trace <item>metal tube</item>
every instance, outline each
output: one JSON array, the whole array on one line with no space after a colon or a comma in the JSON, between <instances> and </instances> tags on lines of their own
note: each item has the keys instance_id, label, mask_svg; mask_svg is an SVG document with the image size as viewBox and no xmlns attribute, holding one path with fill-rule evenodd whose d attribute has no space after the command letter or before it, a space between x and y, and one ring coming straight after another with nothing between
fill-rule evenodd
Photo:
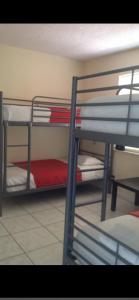
<instances>
[{"instance_id":1,"label":"metal tube","mask_svg":"<svg viewBox=\"0 0 139 300\"><path fill-rule=\"evenodd\" d=\"M132 90L134 75L134 70L132 70L131 81L131 87L129 96L129 100L128 111L127 118L126 131L126 135L128 135L128 131L130 122L131 122L130 115L131 106L132 96Z\"/></svg>"},{"instance_id":2,"label":"metal tube","mask_svg":"<svg viewBox=\"0 0 139 300\"><path fill-rule=\"evenodd\" d=\"M108 182L108 178L109 162L109 156L110 144L106 144L105 147L105 153L104 168L104 176L103 183L102 196L102 200L101 215L101 221L104 221L105 220L106 208L107 194Z\"/></svg>"},{"instance_id":3,"label":"metal tube","mask_svg":"<svg viewBox=\"0 0 139 300\"><path fill-rule=\"evenodd\" d=\"M7 130L8 126L7 122L4 122L4 168L3 183L3 191L6 192L7 190Z\"/></svg>"},{"instance_id":4,"label":"metal tube","mask_svg":"<svg viewBox=\"0 0 139 300\"><path fill-rule=\"evenodd\" d=\"M115 90L119 89L119 86L120 85L115 85L117 86L111 86L96 88L91 89L87 89L77 90L76 93L88 93L92 92L105 91ZM126 87L130 88L131 87L130 83L129 85L121 85L120 87L123 88L128 88ZM137 84L133 84L133 87L139 87L139 83Z\"/></svg>"},{"instance_id":5,"label":"metal tube","mask_svg":"<svg viewBox=\"0 0 139 300\"><path fill-rule=\"evenodd\" d=\"M73 77L72 86L72 99L71 112L71 116L69 138L69 144L68 159L69 163L68 170L68 175L67 194L66 201L65 216L65 220L64 239L63 260L63 264L66 264L69 250L69 234L71 223L71 216L69 212L71 211L72 205L72 198L73 178L73 167L74 163L75 145L75 135L74 137L75 126L76 106L76 98L77 82L77 78L75 77Z\"/></svg>"},{"instance_id":6,"label":"metal tube","mask_svg":"<svg viewBox=\"0 0 139 300\"><path fill-rule=\"evenodd\" d=\"M126 67L124 68L120 68L112 70L101 72L93 74L83 76L77 77L77 80L80 80L92 78L103 76L109 75L117 73L121 73L122 72L134 70L139 69L139 65L135 65L135 66Z\"/></svg>"},{"instance_id":7,"label":"metal tube","mask_svg":"<svg viewBox=\"0 0 139 300\"><path fill-rule=\"evenodd\" d=\"M0 92L0 216L2 216L2 201L3 185L3 94L4 93Z\"/></svg>"},{"instance_id":8,"label":"metal tube","mask_svg":"<svg viewBox=\"0 0 139 300\"><path fill-rule=\"evenodd\" d=\"M30 174L31 160L31 141L32 143L31 138L31 129L32 125L30 122L28 125L28 154L27 169L27 190L30 190Z\"/></svg>"}]
</instances>

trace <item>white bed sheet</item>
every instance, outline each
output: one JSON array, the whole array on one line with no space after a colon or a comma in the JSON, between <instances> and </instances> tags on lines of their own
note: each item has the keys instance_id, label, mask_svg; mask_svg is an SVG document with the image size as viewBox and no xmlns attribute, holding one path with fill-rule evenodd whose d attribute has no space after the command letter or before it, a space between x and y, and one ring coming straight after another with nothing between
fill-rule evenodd
<instances>
[{"instance_id":1,"label":"white bed sheet","mask_svg":"<svg viewBox=\"0 0 139 300\"><path fill-rule=\"evenodd\" d=\"M128 215L124 215L119 217L113 218L97 224L97 226L107 233L114 237L139 253L139 218L132 216ZM102 258L106 260L110 264L115 265L115 257L105 250L98 245L97 245L87 237L86 237L81 233L78 232L76 238L84 244L90 249L91 249ZM91 236L94 237L105 246L112 250L116 252L117 243L103 234L98 232L94 229L86 226L82 229ZM86 250L80 245L76 242L74 242L73 247L76 250L84 257L91 262L91 264L99 265L103 265L102 261ZM139 265L139 255L135 254L131 251L127 250L127 248L120 246L119 250L119 254L125 259L132 264ZM82 264L87 264L87 263L76 254L78 261ZM118 263L119 265L124 264L119 258Z\"/></svg>"},{"instance_id":2,"label":"white bed sheet","mask_svg":"<svg viewBox=\"0 0 139 300\"><path fill-rule=\"evenodd\" d=\"M31 106L27 106L11 105L4 105L3 108L3 117L5 121L21 121L26 122L31 121ZM46 107L47 108L40 108L44 111L34 111L34 115L33 120L35 122L46 122L46 123L50 121L51 111L52 110ZM35 115L37 116L45 116L44 118L42 117L38 118L38 117L36 119ZM49 111L45 111L47 109ZM37 107L34 108L37 109ZM39 107L38 108L39 110ZM49 118L46 118L47 117Z\"/></svg>"},{"instance_id":3,"label":"white bed sheet","mask_svg":"<svg viewBox=\"0 0 139 300\"><path fill-rule=\"evenodd\" d=\"M113 105L105 106L103 105L106 102L118 102L123 101L121 102L129 101L129 95L116 95L118 96L98 97L87 101L84 103L102 103L102 105L101 106L92 107L88 106L84 107L81 107L81 117L96 117L127 118L128 114L128 105L111 106ZM103 132L116 134L120 134L124 135L126 132L126 122L115 121L111 121L89 120L81 120L81 129L99 132ZM139 122L132 122L129 126L129 135L134 136L139 136ZM132 105L131 108L130 114L130 118L139 118L139 105ZM135 101L139 101L139 94L133 94L132 96L132 100Z\"/></svg>"},{"instance_id":4,"label":"white bed sheet","mask_svg":"<svg viewBox=\"0 0 139 300\"><path fill-rule=\"evenodd\" d=\"M99 179L103 178L104 170L95 170L96 171L91 171L87 172L86 170L86 172L82 172L82 181L86 181L91 180ZM98 165L79 165L78 163L78 167L80 170L91 169L100 169L100 168L102 169L104 166L103 162L100 161L100 165L96 164ZM59 160L62 161L66 163L68 163L68 160L64 158Z\"/></svg>"},{"instance_id":5,"label":"white bed sheet","mask_svg":"<svg viewBox=\"0 0 139 300\"><path fill-rule=\"evenodd\" d=\"M12 192L24 190L26 189L27 175L27 171L21 168L14 166L16 167L11 167L7 168L7 186L15 185L19 184L23 184L23 186L9 187L7 187L7 192ZM36 186L33 175L31 173L30 176L30 187L31 189L36 188Z\"/></svg>"}]
</instances>

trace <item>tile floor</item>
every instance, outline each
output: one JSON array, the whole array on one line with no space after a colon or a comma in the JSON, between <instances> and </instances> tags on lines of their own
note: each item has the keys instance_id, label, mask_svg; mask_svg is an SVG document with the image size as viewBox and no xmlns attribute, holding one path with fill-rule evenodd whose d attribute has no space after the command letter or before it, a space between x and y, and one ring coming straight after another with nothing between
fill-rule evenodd
<instances>
[{"instance_id":1,"label":"tile floor","mask_svg":"<svg viewBox=\"0 0 139 300\"><path fill-rule=\"evenodd\" d=\"M55 190L48 192L26 196L22 196L8 199L4 199L3 208L3 215L0 219L0 265L58 265L62 264L63 241L64 227L65 197L65 190ZM111 196L108 194L107 205L107 218L114 217L125 214L134 209L139 209L134 204L120 197L118 197L116 212L111 212L110 207L111 201ZM95 204L91 205L87 205L76 209L78 213L94 223L100 221L100 210L101 204ZM94 198L98 197L98 191L89 185L77 187L77 203L91 200ZM83 226L82 222L78 220L78 225Z\"/></svg>"}]
</instances>

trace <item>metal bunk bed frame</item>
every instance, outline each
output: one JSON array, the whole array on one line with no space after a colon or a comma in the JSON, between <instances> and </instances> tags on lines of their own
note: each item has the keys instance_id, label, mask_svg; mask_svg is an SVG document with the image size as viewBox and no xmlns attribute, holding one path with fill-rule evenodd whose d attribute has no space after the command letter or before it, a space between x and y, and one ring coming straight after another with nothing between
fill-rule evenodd
<instances>
[{"instance_id":1,"label":"metal bunk bed frame","mask_svg":"<svg viewBox=\"0 0 139 300\"><path fill-rule=\"evenodd\" d=\"M43 112L48 110L47 108L48 106L65 107L71 108L71 103L66 103L72 101L69 99L53 97L39 96L35 96L32 100L28 100L12 98L3 98L3 94L4 93L0 92L0 150L1 148L0 155L0 216L2 216L2 208L3 198L13 196L17 196L44 191L52 190L62 188L64 188L68 185L63 184L48 186L34 189L30 188L30 177L31 171L30 173L31 153L31 144L32 128L33 126L42 127L62 127L69 128L69 124L63 123L52 123L34 122L34 112L41 111ZM13 187L24 186L26 183L7 186L7 168L13 166L7 164L7 149L15 147L27 147L27 174L26 189L18 191L7 191L7 188ZM31 121L26 122L14 121L3 121L3 105L8 105L27 106L31 106ZM13 144L11 145L7 144L7 132L9 126L23 126L27 127L28 137L28 142L25 144ZM79 185L88 183L93 180L78 182ZM60 116L55 118L59 119L64 119L65 118ZM60 102L49 102L51 100L57 100ZM80 144L78 144L78 149L80 153ZM43 101L37 101L38 98L43 100ZM66 101L65 103L61 103L60 101ZM52 110L57 112L57 108ZM44 117L39 115L38 118ZM44 101L44 100L49 99L49 101ZM35 119L37 116L35 113ZM93 154L96 155L98 154Z\"/></svg>"},{"instance_id":2,"label":"metal bunk bed frame","mask_svg":"<svg viewBox=\"0 0 139 300\"><path fill-rule=\"evenodd\" d=\"M73 77L72 88L72 99L71 116L70 129L69 152L68 160L69 162L68 176L67 195L65 213L64 245L63 254L63 264L76 264L76 254L80 255L79 253L75 253L73 246L73 242L75 239L74 234L74 230L78 229L79 232L83 231L75 225L75 217L80 219L86 224L93 228L96 227L96 230L100 231L98 227L93 224L89 222L84 218L75 213L76 203L76 173L78 150L78 143L80 139L92 140L105 143L104 175L103 182L102 194L102 198L96 202L102 202L101 209L101 221L105 221L106 207L106 203L108 187L108 182L110 149L110 145L118 144L125 146L139 147L139 137L134 136L130 136L128 132L130 122L139 122L139 118L135 119L130 118L130 111L132 105L139 105L139 101L132 101L132 90L138 90L139 86L139 83L135 84L133 83L134 75L135 70L139 69L139 65L111 70L94 74L77 77ZM86 106L84 107L101 106L102 103L77 103L77 94L88 93L108 91L116 90L118 95L120 89L130 89L129 98L128 102L117 101L119 102L104 102L103 106L111 105L114 107L117 105L128 105L128 114L127 118L85 117L80 117L81 120L118 121L122 122L126 122L126 134L124 135L99 132L80 129L76 128L76 108ZM99 77L121 73L126 71L131 72L131 84L125 85L118 85L95 88L85 89L78 90L78 81L83 80L91 79ZM115 263L116 265L119 257L120 259L119 248L122 243L114 238L117 242L117 250L115 254ZM90 249L87 250L94 255L97 255ZM100 243L101 248L105 249L104 245ZM106 236L108 235L105 232L102 233ZM83 247L85 250L86 246L84 243ZM128 246L124 245L127 250ZM85 256L81 258L85 260ZM91 236L89 240L93 239ZM86 262L88 265L89 263L87 260ZM110 239L113 239L112 235ZM128 264L127 260L125 264ZM94 242L97 244L97 241ZM84 231L84 235L86 234ZM76 242L80 243L79 241Z\"/></svg>"}]
</instances>

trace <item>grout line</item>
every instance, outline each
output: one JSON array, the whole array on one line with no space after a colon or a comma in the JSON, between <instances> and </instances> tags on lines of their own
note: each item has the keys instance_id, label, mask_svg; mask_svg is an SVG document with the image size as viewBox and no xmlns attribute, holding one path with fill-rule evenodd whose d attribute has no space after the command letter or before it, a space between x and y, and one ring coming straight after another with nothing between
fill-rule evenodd
<instances>
[{"instance_id":1,"label":"grout line","mask_svg":"<svg viewBox=\"0 0 139 300\"><path fill-rule=\"evenodd\" d=\"M27 253L22 253L12 256L2 259L0 259L0 263L1 262L5 260L11 259L15 257L17 257L23 255L27 256L29 259L31 263L32 263L31 259L25 254ZM27 265L28 265L28 264L27 263Z\"/></svg>"}]
</instances>

